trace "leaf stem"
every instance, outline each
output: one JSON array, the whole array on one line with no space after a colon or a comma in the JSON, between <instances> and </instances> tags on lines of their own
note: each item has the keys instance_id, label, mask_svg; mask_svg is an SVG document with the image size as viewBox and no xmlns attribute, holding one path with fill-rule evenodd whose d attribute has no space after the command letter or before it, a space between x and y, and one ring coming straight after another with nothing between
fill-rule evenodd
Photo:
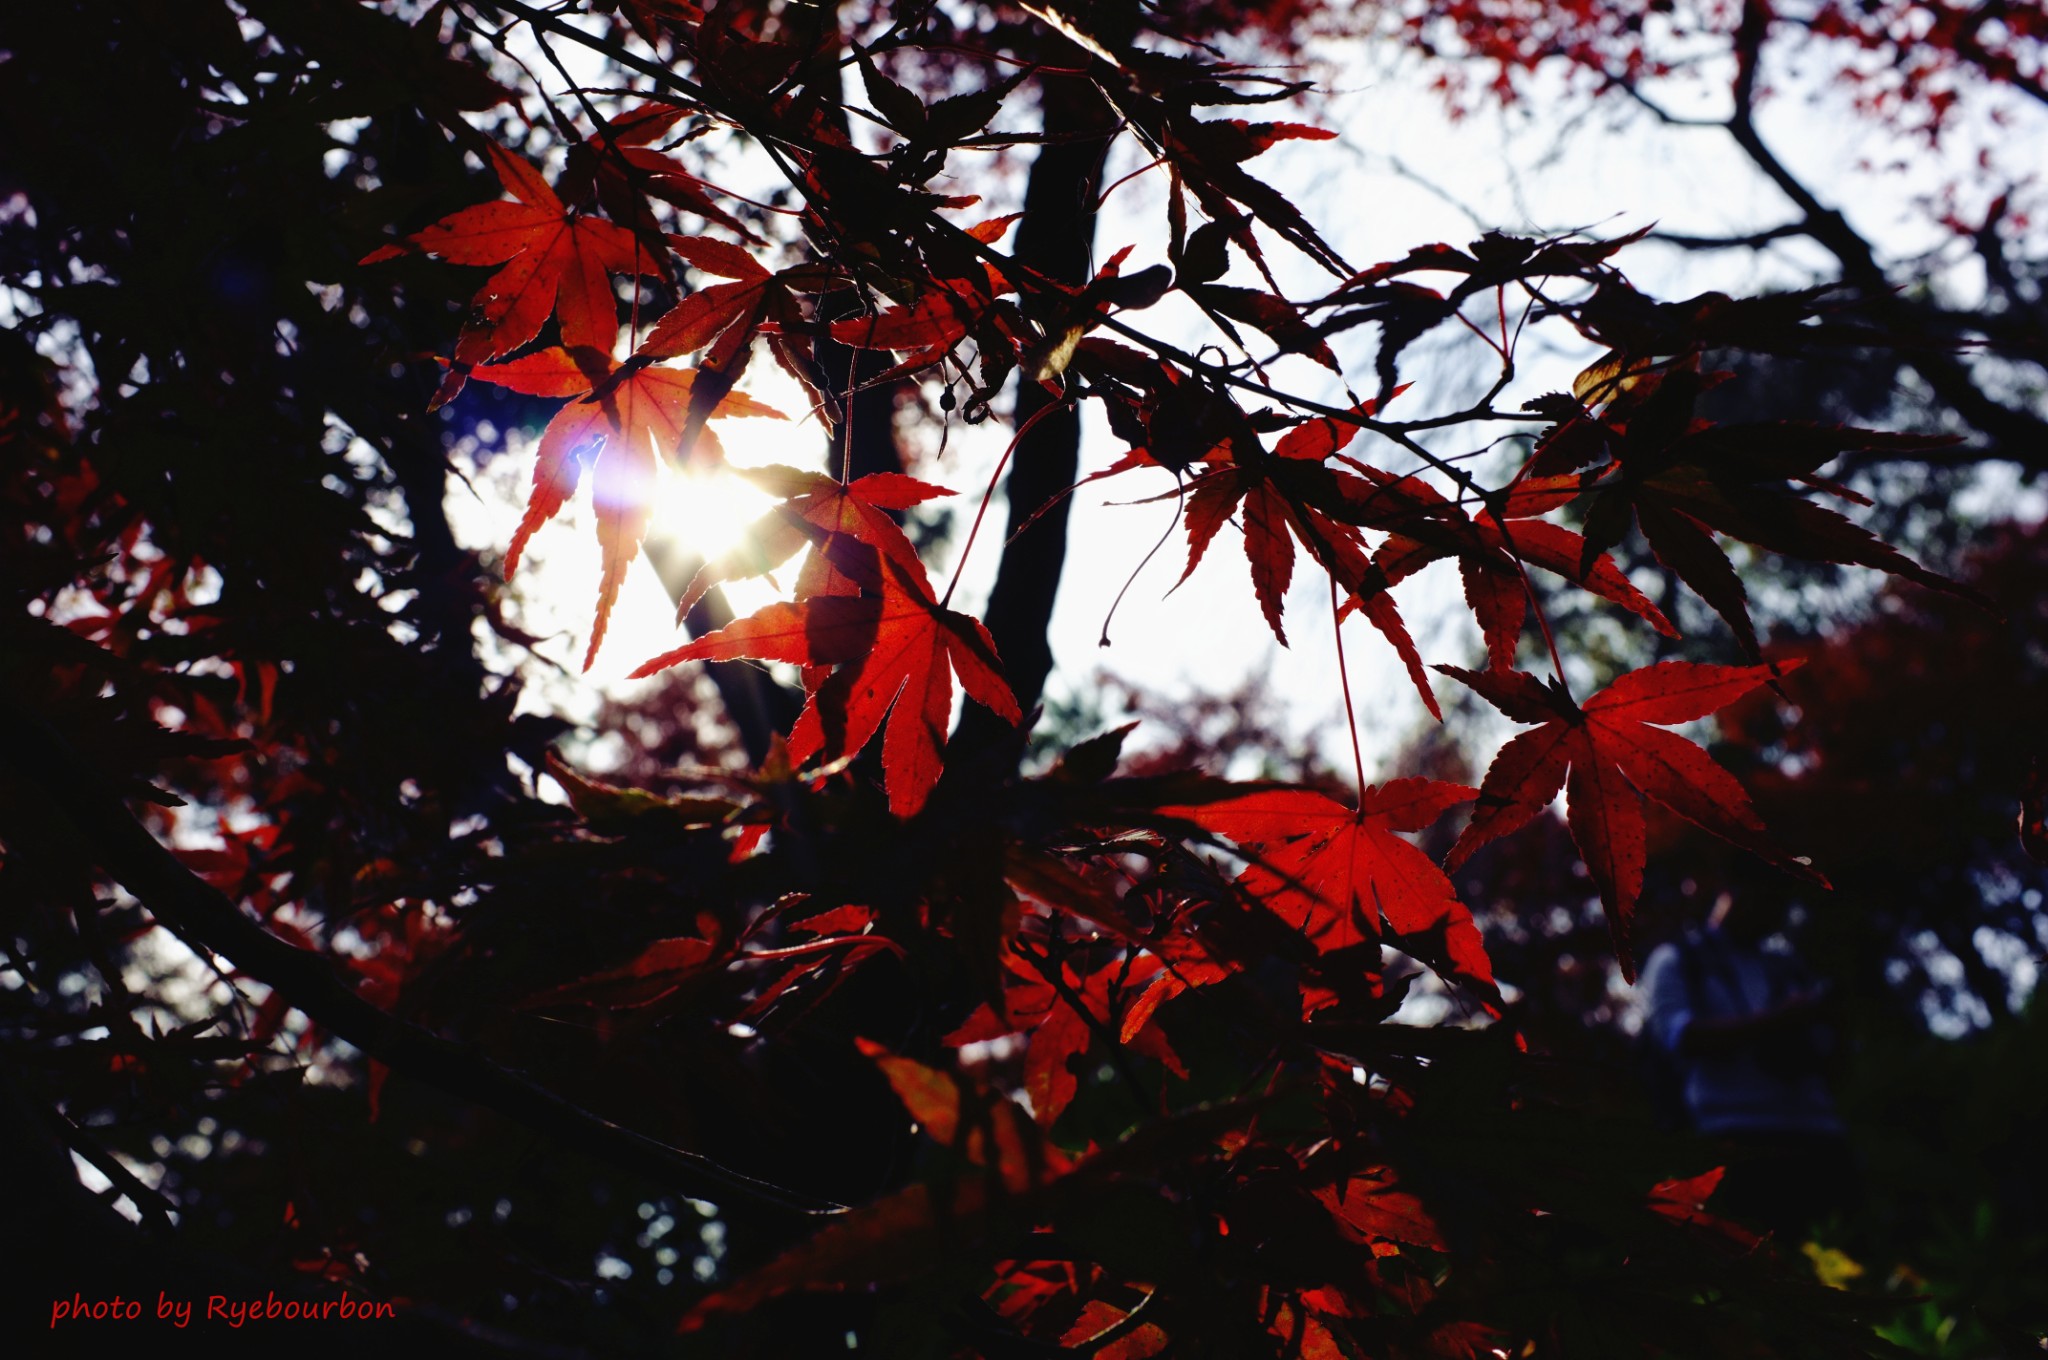
<instances>
[{"instance_id":1,"label":"leaf stem","mask_svg":"<svg viewBox=\"0 0 2048 1360\"><path fill-rule=\"evenodd\" d=\"M942 608L948 605L958 583L966 560L977 536L996 488L1016 448L1039 420L1054 410L1062 409L1063 403L1055 402L1044 406L1030 416L1017 430L994 470L982 498L968 536L956 561L952 576L945 593L938 603Z\"/></svg>"},{"instance_id":2,"label":"leaf stem","mask_svg":"<svg viewBox=\"0 0 2048 1360\"><path fill-rule=\"evenodd\" d=\"M1328 577L1333 614L1333 634L1346 716L1353 756L1358 804L1362 808L1366 783L1363 771L1362 752L1351 691L1341 629L1341 606L1335 577Z\"/></svg>"},{"instance_id":3,"label":"leaf stem","mask_svg":"<svg viewBox=\"0 0 2048 1360\"><path fill-rule=\"evenodd\" d=\"M1540 598L1535 590L1525 562L1515 545L1505 515L1495 518L1510 557L1514 561L1524 589L1546 644L1560 689L1570 698L1570 690L1552 628Z\"/></svg>"},{"instance_id":4,"label":"leaf stem","mask_svg":"<svg viewBox=\"0 0 2048 1360\"><path fill-rule=\"evenodd\" d=\"M1184 482L1176 469L1176 505L1174 513L1161 536L1148 551L1119 591L1105 617L1098 641L1100 647L1110 647L1109 627L1117 610L1132 584L1171 536L1175 527L1180 524L1184 503Z\"/></svg>"}]
</instances>

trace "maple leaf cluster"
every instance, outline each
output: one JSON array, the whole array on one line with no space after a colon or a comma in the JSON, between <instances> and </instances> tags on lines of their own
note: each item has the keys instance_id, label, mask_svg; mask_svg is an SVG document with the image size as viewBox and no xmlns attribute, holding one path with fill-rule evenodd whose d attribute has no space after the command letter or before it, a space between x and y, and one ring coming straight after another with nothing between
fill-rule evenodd
<instances>
[{"instance_id":1,"label":"maple leaf cluster","mask_svg":"<svg viewBox=\"0 0 2048 1360\"><path fill-rule=\"evenodd\" d=\"M80 414L55 363L24 346L0 388L0 449L23 454L1 504L38 606L10 624L1 788L8 912L106 988L66 1012L52 1061L135 1099L360 1102L372 1136L403 1142L444 1090L581 1152L634 1195L650 1184L715 1207L736 1254L707 1253L685 1294L644 1296L663 1326L738 1355L885 1337L905 1354L1296 1357L1536 1355L1611 1339L1582 1318L1592 1290L1627 1323L1618 1353L1857 1353L1868 1332L1801 1292L1771 1248L1709 1207L1717 1178L1545 1081L1459 878L1563 796L1566 825L1630 978L1654 826L1650 803L1794 880L1823 883L1688 728L1770 702L1798 660L1767 654L1736 563L1751 551L1872 570L1974 600L1823 501L1861 495L1831 466L1846 454L1914 459L1945 441L1824 424L1716 418L1717 355L1865 352L1895 337L1830 290L1666 302L1642 294L1617 262L1644 234L1516 236L1424 245L1383 263L1352 262L1269 180L1271 159L1315 152L1332 132L1273 114L1305 92L1292 76L1231 61L1197 41L1240 11L1202 6L951 11L622 0L616 6L435 6L409 24L364 7L258 5L177 41L178 70L242 80L243 23L304 59L277 99L208 100L208 118L368 109L373 138L393 100L442 166L432 198L348 192L348 289L437 341L407 399L361 403L329 371L354 311L294 292L305 355L258 327L234 364L185 360L218 339L183 322L132 350L87 333L113 415ZM1444 676L1524 728L1474 785L1400 771L1288 785L1124 761L1125 727L1070 746L1047 769L1021 757L1040 697L1027 628L955 605L1007 469L1043 475L1044 435L1099 414L1116 447L1102 469L1028 505L1013 475L1009 549L1058 539L1066 495L1112 479L1177 510L1179 590L1242 590L1278 643L1361 619L1442 718ZM674 587L679 616L765 577L782 596L698 631L635 672L730 675L735 662L790 678L749 769L665 771L648 788L582 773L552 747L567 724L529 711L469 645L535 538L587 485L602 551L586 668L651 531L662 469L742 477L772 502ZM858 409L912 390L981 425L1016 390L1015 428L942 581L905 518L957 494L929 469L725 465L728 421L785 420L851 451ZM492 576L431 513L446 468L409 421L504 393L557 403L537 430L530 495ZM128 996L120 950L173 931L247 1014L166 1028ZM1134 246L1047 247L1048 200L1089 225L1108 146L1126 138L1163 201L1161 229ZM289 1258L321 1281L362 1284L394 1230L347 1216L348 1194L293 1194ZM1436 563L1454 562L1484 664L1425 657L1401 607ZM1588 603L1664 658L1690 618L1692 659L1621 670L1558 647L1555 603ZM388 486L326 481L332 420L360 428L410 500L415 533L371 531ZM1426 336L1463 335L1499 377L1462 405L1410 380L1405 356ZM964 187L979 156L1034 147L1021 214L982 206ZM1525 331L1596 355L1567 392L1516 388ZM729 191L695 149L740 147L781 184ZM432 1148L431 1175L493 1175L472 1128ZM486 203L439 198L480 164L502 193ZM773 362L803 394L775 409L754 377ZM613 82L585 85L554 59L573 46ZM2024 812L2030 847L2043 841L2038 780Z\"/></svg>"},{"instance_id":2,"label":"maple leaf cluster","mask_svg":"<svg viewBox=\"0 0 2048 1360\"><path fill-rule=\"evenodd\" d=\"M1197 118L1198 106L1265 99L1252 72L1110 48L1075 29L1093 80L1167 172L1166 260L1131 272L1127 246L1080 284L1049 276L999 248L1012 218L959 227L927 184L997 113L1008 88L928 103L864 55L859 72L886 158L790 94L802 54L718 13L682 21L650 9L635 20L670 39L699 74L600 126L574 147L586 195L574 208L509 152L491 156L512 201L465 209L407 238L408 248L499 270L478 293L437 401L469 379L570 400L542 432L533 493L506 567L593 467L605 566L591 651L644 534L656 459L703 467L720 459L710 420L774 413L736 387L756 346L770 350L828 423L844 416L818 344L895 356L872 382L930 374L981 412L1012 375L1058 408L1098 401L1125 452L1092 478L1169 475L1187 538L1185 584L1226 526L1236 525L1261 615L1283 646L1285 601L1301 560L1328 578L1336 627L1361 614L1395 651L1432 716L1440 704L1393 592L1433 562L1456 561L1488 668L1437 667L1531 729L1504 745L1478 787L1404 777L1339 800L1320 790L1113 776L1121 732L1076 750L1041 780L990 782L986 763L949 771L955 688L1012 725L1024 718L988 629L935 588L896 515L952 492L896 472L851 476L773 466L740 472L777 504L680 590L679 617L720 584L796 568L787 598L648 660L636 676L692 662L773 661L799 668L805 701L784 743L732 801L634 799L556 767L593 832L721 837L756 882L799 883L758 920L655 941L630 959L536 991L524 1005L614 1013L704 1004L729 969L755 970L732 1021L774 1034L796 1025L853 975L914 955L921 931L953 941L978 1004L923 1058L860 1041L930 1148L930 1169L697 1304L682 1325L694 1330L792 1292L910 1280L964 1243L980 1250L1066 1222L1121 1184L1131 1153L1106 1132L1120 1125L1193 1142L1156 1175L1234 1251L1281 1253L1256 1275L1262 1331L1293 1354L1348 1354L1377 1293L1403 1291L1402 1328L1445 1355L1495 1335L1486 1324L1434 1324L1425 1263L1453 1250L1422 1170L1333 1131L1412 1117L1407 1082L1353 1088L1345 1077L1413 981L1388 971L1389 945L1488 1015L1503 1005L1478 928L1448 874L1565 795L1568 826L1605 907L1624 977L1634 977L1633 920L1645 873L1645 798L1796 876L1825 881L1773 842L1737 780L1672 727L1706 718L1793 668L1766 660L1720 538L1954 589L1803 492L1856 496L1818 471L1844 451L1932 447L1879 432L1790 424L1719 425L1696 415L1707 349L1865 342L1863 330L1830 331L1824 295L1664 304L1638 294L1611 262L1633 240L1484 238L1357 270L1245 164L1278 143L1328 137L1305 124ZM1507 385L1511 293L1605 349L1568 394L1544 396L1516 418L1545 422L1506 481L1490 487L1417 441L1419 429L1502 417L1485 401L1464 412L1389 422L1406 345L1489 301ZM1679 631L1615 557L1635 528L1651 555L1724 618L1750 665L1660 662L1576 700L1554 646L1549 680L1519 669L1531 615L1549 638L1531 567L1624 612L1667 640ZM1202 1314L1183 1300L1148 1314L1129 1292L1160 1285L1016 1243L979 1291L1005 1325L1051 1344L1149 1356ZM778 148L812 246L800 263L773 270L718 194L647 144L686 116L722 120ZM1201 1103L1216 1074L1183 1056L1202 1010L1241 993L1279 958L1292 976L1278 1014L1248 1024L1270 1055L1234 1101ZM1377 325L1379 394L1328 407L1272 388L1265 368L1290 357L1342 374L1332 339ZM807 874L826 815L796 810L871 778L887 803L855 870ZM1132 320L1171 293L1191 304L1243 358L1220 363L1149 335ZM704 280L632 330L620 361L610 273L680 278ZM1701 1209L1713 1178L1656 1186L1644 1212L1741 1246ZM1323 297L1289 301L1266 260L1271 241L1290 246L1334 278ZM1253 1133L1290 1089L1315 1093L1330 1133ZM1292 1272L1280 1242L1294 1232L1349 1253L1351 1276ZM1409 839L1469 802L1474 810L1440 866ZM663 233L661 199L730 236ZM551 296L560 344L516 354L538 336ZM1018 1053L1011 1078L970 1052ZM880 734L879 764L853 761Z\"/></svg>"}]
</instances>

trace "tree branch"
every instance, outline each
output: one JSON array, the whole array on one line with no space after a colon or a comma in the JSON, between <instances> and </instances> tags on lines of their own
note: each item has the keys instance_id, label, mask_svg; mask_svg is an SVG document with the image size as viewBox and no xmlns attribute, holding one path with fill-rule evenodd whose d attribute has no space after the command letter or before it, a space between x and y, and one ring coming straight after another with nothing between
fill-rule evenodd
<instances>
[{"instance_id":1,"label":"tree branch","mask_svg":"<svg viewBox=\"0 0 2048 1360\"><path fill-rule=\"evenodd\" d=\"M999 571L984 617L1019 706L1027 712L1037 705L1053 661L1046 635L1066 553L1069 504L1065 494L1078 478L1080 419L1079 410L1021 374L1013 419L1020 433L1006 487L1009 520ZM1117 125L1117 115L1093 85L1077 79L1054 79L1043 84L1044 131L1063 140L1047 142L1032 165L1014 255L1017 263L1038 276L1080 286L1088 281L1095 230L1096 180ZM971 705L961 722L961 733L993 738L1001 720Z\"/></svg>"},{"instance_id":2,"label":"tree branch","mask_svg":"<svg viewBox=\"0 0 2048 1360\"><path fill-rule=\"evenodd\" d=\"M131 1201L147 1230L156 1235L167 1235L175 1230L169 1214L176 1207L167 1197L144 1183L123 1163L95 1140L73 1120L58 1110L50 1110L49 1119L58 1136L69 1149L105 1176L117 1192Z\"/></svg>"},{"instance_id":3,"label":"tree branch","mask_svg":"<svg viewBox=\"0 0 2048 1360\"><path fill-rule=\"evenodd\" d=\"M1803 232L1838 258L1844 281L1862 292L1870 309L1880 317L1911 317L1916 309L1896 296L1891 281L1871 245L1840 212L1827 206L1778 159L1761 137L1754 123L1754 102L1762 45L1773 19L1764 0L1747 0L1736 38L1737 76L1734 87L1735 107L1727 126L1731 136L1752 162L1804 215ZM1997 444L1996 456L2033 468L2048 467L2048 421L2001 403L1981 389L1966 364L1947 353L1904 353L1903 362L1963 419Z\"/></svg>"},{"instance_id":4,"label":"tree branch","mask_svg":"<svg viewBox=\"0 0 2048 1360\"><path fill-rule=\"evenodd\" d=\"M278 991L308 1017L393 1070L488 1108L598 1160L699 1197L738 1196L804 1216L837 1213L840 1206L797 1194L607 1121L465 1047L379 1009L354 993L337 975L327 959L273 937L217 889L192 873L135 819L111 788L44 719L0 702L0 761L75 826L103 868L158 918L232 961L238 970Z\"/></svg>"},{"instance_id":5,"label":"tree branch","mask_svg":"<svg viewBox=\"0 0 2048 1360\"><path fill-rule=\"evenodd\" d=\"M1672 245L1691 250L1735 249L1754 249L1781 239L1808 234L1808 224L1802 221L1785 223L1747 234L1726 236L1702 236L1656 230L1650 231L1644 239Z\"/></svg>"}]
</instances>

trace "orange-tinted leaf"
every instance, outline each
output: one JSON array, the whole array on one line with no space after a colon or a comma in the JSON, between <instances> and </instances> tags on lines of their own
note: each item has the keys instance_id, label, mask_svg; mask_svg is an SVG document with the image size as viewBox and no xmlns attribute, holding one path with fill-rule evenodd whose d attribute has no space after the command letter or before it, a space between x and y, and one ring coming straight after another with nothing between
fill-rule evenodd
<instances>
[{"instance_id":1,"label":"orange-tinted leaf","mask_svg":"<svg viewBox=\"0 0 2048 1360\"><path fill-rule=\"evenodd\" d=\"M771 572L807 545L825 546L833 535L844 535L867 545L922 580L925 572L913 546L887 511L907 508L954 492L898 473L873 473L847 484L822 474L774 465L738 471L738 475L784 500L754 523L733 550L698 570L678 602L679 616L716 584ZM829 553L817 550L806 563L794 592L800 600L818 595L855 593L863 584L877 588L879 581L858 582L846 574Z\"/></svg>"},{"instance_id":2,"label":"orange-tinted leaf","mask_svg":"<svg viewBox=\"0 0 2048 1360\"><path fill-rule=\"evenodd\" d=\"M865 1039L859 1039L855 1042L862 1053L875 1062L914 1120L937 1142L950 1145L954 1142L959 1128L961 1097L959 1086L953 1077L912 1059L893 1054L884 1046Z\"/></svg>"},{"instance_id":3,"label":"orange-tinted leaf","mask_svg":"<svg viewBox=\"0 0 2048 1360\"><path fill-rule=\"evenodd\" d=\"M1274 1311L1268 1330L1285 1348L1280 1353L1290 1360L1350 1360L1350 1356L1336 1339L1328 1323L1299 1305L1291 1302L1283 1302Z\"/></svg>"},{"instance_id":4,"label":"orange-tinted leaf","mask_svg":"<svg viewBox=\"0 0 2048 1360\"><path fill-rule=\"evenodd\" d=\"M1044 1020L1032 1031L1025 1055L1025 1086L1034 1116L1042 1127L1050 1129L1078 1093L1078 1079L1071 1066L1071 1060L1085 1053L1091 1043L1091 1027L1063 1000L1056 1002Z\"/></svg>"},{"instance_id":5,"label":"orange-tinted leaf","mask_svg":"<svg viewBox=\"0 0 2048 1360\"><path fill-rule=\"evenodd\" d=\"M628 832L656 821L667 826L712 826L728 821L740 806L726 799L662 796L637 788L618 786L584 777L568 766L554 751L545 756L545 771L566 793L573 808L593 829L603 833Z\"/></svg>"},{"instance_id":6,"label":"orange-tinted leaf","mask_svg":"<svg viewBox=\"0 0 2048 1360\"><path fill-rule=\"evenodd\" d=\"M572 397L593 390L614 372L616 367L608 352L590 348L551 347L486 367L475 375L479 380L529 395L547 397Z\"/></svg>"},{"instance_id":7,"label":"orange-tinted leaf","mask_svg":"<svg viewBox=\"0 0 2048 1360\"><path fill-rule=\"evenodd\" d=\"M1015 724L1022 716L1002 676L993 645L980 621L938 606L928 585L885 557L879 597L820 596L797 604L777 604L643 664L633 675L643 676L683 661L749 658L841 667L811 697L792 732L788 751L799 764L822 750L836 757L860 751L888 717L882 763L892 812L907 818L921 809L940 773L955 672L967 694Z\"/></svg>"},{"instance_id":8,"label":"orange-tinted leaf","mask_svg":"<svg viewBox=\"0 0 2048 1360\"><path fill-rule=\"evenodd\" d=\"M474 378L537 394L561 395L573 390L594 391L602 395L568 404L555 415L542 434L528 507L507 551L505 574L511 576L532 533L556 514L575 491L584 470L594 465L598 534L603 553L603 571L593 629L584 660L586 671L602 642L611 605L644 536L651 512L658 454L679 467L718 460L679 445L687 422L696 370L633 365L622 379L611 361L595 350L551 350L475 370ZM712 415L782 417L781 413L738 392L727 393Z\"/></svg>"},{"instance_id":9,"label":"orange-tinted leaf","mask_svg":"<svg viewBox=\"0 0 2048 1360\"><path fill-rule=\"evenodd\" d=\"M548 990L530 998L525 1004L530 1007L578 1003L608 1009L634 1008L647 1005L669 994L711 963L715 951L710 942L702 939L684 937L656 941L628 963Z\"/></svg>"},{"instance_id":10,"label":"orange-tinted leaf","mask_svg":"<svg viewBox=\"0 0 2048 1360\"><path fill-rule=\"evenodd\" d=\"M1126 1330L1107 1342L1099 1343L1095 1340L1109 1333L1130 1316L1126 1311L1101 1300L1090 1300L1059 1340L1062 1347L1095 1360L1146 1360L1164 1350L1170 1341L1167 1333L1155 1324L1141 1323Z\"/></svg>"},{"instance_id":11,"label":"orange-tinted leaf","mask_svg":"<svg viewBox=\"0 0 2048 1360\"><path fill-rule=\"evenodd\" d=\"M1389 1172L1383 1168L1373 1173L1356 1176L1340 1184L1319 1188L1315 1193L1343 1223L1368 1239L1380 1239L1442 1251L1448 1248L1435 1221L1415 1196L1396 1187Z\"/></svg>"},{"instance_id":12,"label":"orange-tinted leaf","mask_svg":"<svg viewBox=\"0 0 2048 1360\"><path fill-rule=\"evenodd\" d=\"M831 1220L823 1229L763 1267L700 1301L679 1323L679 1332L696 1331L713 1315L747 1312L767 1299L795 1291L864 1287L912 1278L950 1257L974 1238L988 1196L981 1180L964 1178L943 1197L919 1182Z\"/></svg>"},{"instance_id":13,"label":"orange-tinted leaf","mask_svg":"<svg viewBox=\"0 0 2048 1360\"><path fill-rule=\"evenodd\" d=\"M985 244L993 244L1001 239L1011 224L1022 217L1023 213L1012 213L992 218L965 228L966 234Z\"/></svg>"},{"instance_id":14,"label":"orange-tinted leaf","mask_svg":"<svg viewBox=\"0 0 2048 1360\"><path fill-rule=\"evenodd\" d=\"M1274 451L1278 457L1321 461L1340 451L1350 444L1362 427L1358 424L1318 416L1302 422L1283 434L1276 443ZM1369 417L1377 410L1378 402L1366 401L1356 408L1361 417Z\"/></svg>"},{"instance_id":15,"label":"orange-tinted leaf","mask_svg":"<svg viewBox=\"0 0 2048 1360\"><path fill-rule=\"evenodd\" d=\"M1305 140L1324 141L1336 139L1339 134L1333 130L1292 122L1248 123L1233 119L1243 128L1258 151L1263 152L1279 141L1288 140Z\"/></svg>"},{"instance_id":16,"label":"orange-tinted leaf","mask_svg":"<svg viewBox=\"0 0 2048 1360\"><path fill-rule=\"evenodd\" d=\"M852 348L883 349L905 352L947 347L966 337L967 327L951 294L934 290L912 307L888 310L869 317L854 317L832 323L830 329L833 340Z\"/></svg>"}]
</instances>

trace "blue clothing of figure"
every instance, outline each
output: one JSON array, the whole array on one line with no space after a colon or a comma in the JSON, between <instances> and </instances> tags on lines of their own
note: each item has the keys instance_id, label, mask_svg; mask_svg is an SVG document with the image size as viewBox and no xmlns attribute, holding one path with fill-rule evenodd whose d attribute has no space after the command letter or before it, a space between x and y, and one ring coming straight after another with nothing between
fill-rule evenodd
<instances>
[{"instance_id":1,"label":"blue clothing of figure","mask_svg":"<svg viewBox=\"0 0 2048 1360\"><path fill-rule=\"evenodd\" d=\"M1818 1221L1853 1207L1859 1198L1857 1178L1844 1127L1828 1089L1825 1066L1833 1038L1821 1019L1826 996L1789 950L1764 947L1781 920L1773 907L1722 896L1704 931L1654 949L1641 974L1650 1040L1671 1057L1681 1076L1686 1122L1693 1131L1719 1144L1728 1169L1716 1205L1729 1216L1797 1239Z\"/></svg>"},{"instance_id":2,"label":"blue clothing of figure","mask_svg":"<svg viewBox=\"0 0 2048 1360\"><path fill-rule=\"evenodd\" d=\"M1641 977L1652 1040L1677 1059L1683 1073L1683 1097L1691 1128L1705 1135L1790 1132L1834 1136L1844 1131L1822 1069L1828 1038L1817 1022L1770 1024L1813 991L1792 954L1770 952L1712 928L1685 941L1660 945L1648 958ZM1700 1023L1725 1026L1747 1022L1760 1028L1750 1041L1722 1046L1690 1043Z\"/></svg>"}]
</instances>

